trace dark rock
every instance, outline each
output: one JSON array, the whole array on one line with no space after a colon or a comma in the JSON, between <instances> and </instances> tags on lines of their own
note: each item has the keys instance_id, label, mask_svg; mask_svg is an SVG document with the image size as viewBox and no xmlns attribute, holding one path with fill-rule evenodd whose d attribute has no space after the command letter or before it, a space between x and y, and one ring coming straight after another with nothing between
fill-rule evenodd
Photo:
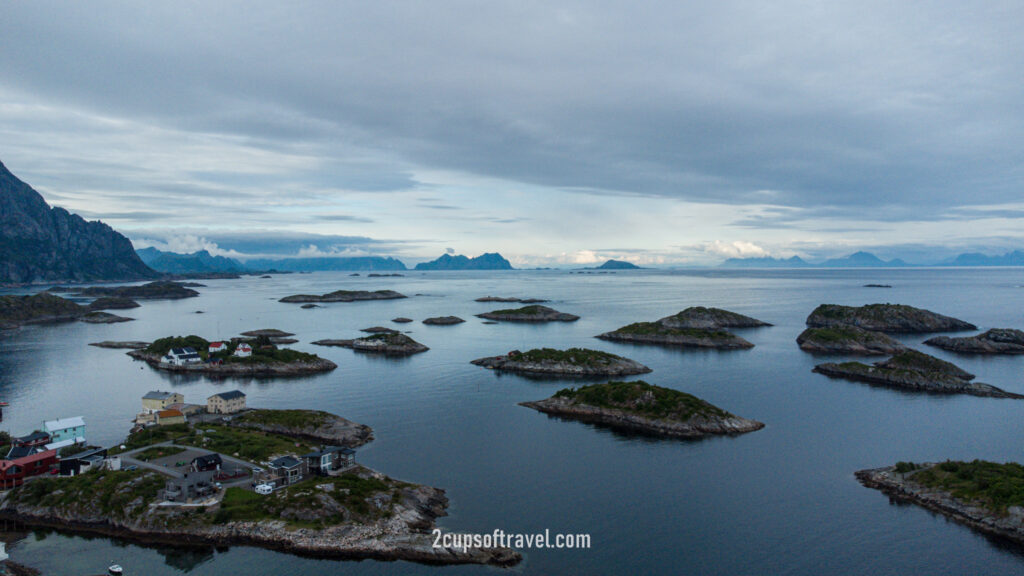
<instances>
[{"instance_id":1,"label":"dark rock","mask_svg":"<svg viewBox=\"0 0 1024 576\"><path fill-rule=\"evenodd\" d=\"M136 286L105 286L73 287L62 290L64 292L90 297L113 297L133 299L181 299L200 296L198 292L178 282L158 281Z\"/></svg>"},{"instance_id":2,"label":"dark rock","mask_svg":"<svg viewBox=\"0 0 1024 576\"><path fill-rule=\"evenodd\" d=\"M633 360L605 352L586 349L572 348L564 351L545 348L531 350L525 353L514 351L502 356L489 357L472 360L472 364L502 371L541 374L552 374L576 376L622 376L649 373L651 369Z\"/></svg>"},{"instance_id":3,"label":"dark rock","mask_svg":"<svg viewBox=\"0 0 1024 576\"><path fill-rule=\"evenodd\" d=\"M371 333L397 333L398 331L390 328L379 326L375 326L373 327L361 329L362 332Z\"/></svg>"},{"instance_id":4,"label":"dark rock","mask_svg":"<svg viewBox=\"0 0 1024 576\"><path fill-rule=\"evenodd\" d=\"M133 318L119 316L105 312L95 311L87 313L80 318L80 321L88 323L99 324L107 324L133 321Z\"/></svg>"},{"instance_id":5,"label":"dark rock","mask_svg":"<svg viewBox=\"0 0 1024 576\"><path fill-rule=\"evenodd\" d=\"M130 298L122 297L100 297L88 305L91 310L129 309L136 308L140 306L139 304Z\"/></svg>"},{"instance_id":6,"label":"dark rock","mask_svg":"<svg viewBox=\"0 0 1024 576\"><path fill-rule=\"evenodd\" d=\"M972 337L959 337L955 338L944 336L937 337L926 340L925 344L960 353L971 354L1024 354L1024 331L1013 329L993 329Z\"/></svg>"},{"instance_id":7,"label":"dark rock","mask_svg":"<svg viewBox=\"0 0 1024 576\"><path fill-rule=\"evenodd\" d=\"M47 292L41 292L30 296L0 296L0 328L12 328L23 324L57 322L76 320L87 313L88 309L73 302Z\"/></svg>"},{"instance_id":8,"label":"dark rock","mask_svg":"<svg viewBox=\"0 0 1024 576\"><path fill-rule=\"evenodd\" d=\"M498 310L486 313L475 315L478 317L492 320L520 322L545 322L558 321L567 322L579 320L579 316L561 312L545 306L535 305L532 305L517 309Z\"/></svg>"},{"instance_id":9,"label":"dark rock","mask_svg":"<svg viewBox=\"0 0 1024 576\"><path fill-rule=\"evenodd\" d=\"M393 319L392 318L392 322L399 323L409 323L413 322L413 320L409 318L402 317L398 317Z\"/></svg>"},{"instance_id":10,"label":"dark rock","mask_svg":"<svg viewBox=\"0 0 1024 576\"><path fill-rule=\"evenodd\" d=\"M442 317L434 317L423 320L423 324L428 325L452 325L462 323L466 321L456 316L444 316Z\"/></svg>"},{"instance_id":11,"label":"dark rock","mask_svg":"<svg viewBox=\"0 0 1024 576\"><path fill-rule=\"evenodd\" d=\"M284 297L279 302L296 303L316 302L320 303L335 302L347 302L373 300L381 300L406 298L406 296L392 290L364 291L355 291L341 290L322 295L296 295Z\"/></svg>"},{"instance_id":12,"label":"dark rock","mask_svg":"<svg viewBox=\"0 0 1024 576\"><path fill-rule=\"evenodd\" d=\"M329 339L316 341L312 344L324 346L334 346L350 348L357 351L382 354L389 356L405 356L427 351L429 348L417 342L407 335L396 332L385 332L355 339Z\"/></svg>"},{"instance_id":13,"label":"dark rock","mask_svg":"<svg viewBox=\"0 0 1024 576\"><path fill-rule=\"evenodd\" d=\"M875 304L858 307L853 307L830 304L823 304L814 310L806 320L806 324L811 327L832 327L844 325L853 325L868 330L899 333L920 333L971 330L977 330L976 326L955 318L945 316L926 310L905 305L887 304Z\"/></svg>"},{"instance_id":14,"label":"dark rock","mask_svg":"<svg viewBox=\"0 0 1024 576\"><path fill-rule=\"evenodd\" d=\"M691 328L711 329L726 328L745 328L771 326L772 325L750 317L718 308L690 307L672 316L662 318L658 322L667 327L680 329Z\"/></svg>"},{"instance_id":15,"label":"dark rock","mask_svg":"<svg viewBox=\"0 0 1024 576\"><path fill-rule=\"evenodd\" d=\"M612 341L619 341L643 344L654 344L675 347L686 347L724 349L747 349L755 347L752 343L726 330L718 329L684 328L669 328L658 322L641 322L625 326L613 331L598 335L597 338Z\"/></svg>"},{"instance_id":16,"label":"dark rock","mask_svg":"<svg viewBox=\"0 0 1024 576\"><path fill-rule=\"evenodd\" d=\"M825 328L809 328L799 335L796 341L803 350L810 352L832 354L841 353L871 355L890 355L907 350L903 344L884 333L871 331L850 325Z\"/></svg>"}]
</instances>

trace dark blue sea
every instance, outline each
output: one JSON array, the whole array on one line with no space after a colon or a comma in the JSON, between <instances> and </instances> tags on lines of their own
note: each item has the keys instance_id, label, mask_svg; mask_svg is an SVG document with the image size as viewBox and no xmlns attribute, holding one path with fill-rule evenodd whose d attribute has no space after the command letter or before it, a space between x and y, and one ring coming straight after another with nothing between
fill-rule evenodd
<instances>
[{"instance_id":1,"label":"dark blue sea","mask_svg":"<svg viewBox=\"0 0 1024 576\"><path fill-rule=\"evenodd\" d=\"M987 538L917 507L891 504L883 494L858 485L853 472L905 460L981 459L1024 462L1024 401L907 393L813 375L812 366L828 359L803 353L794 342L811 310L820 303L856 305L879 302L910 304L967 320L981 327L1024 327L1024 269L781 270L777 271L637 271L598 275L551 271L405 273L406 277L380 278L329 273L205 281L199 298L144 303L141 308L118 312L137 321L111 325L68 324L28 327L0 335L0 399L9 402L2 427L14 433L28 432L46 419L83 415L91 442L113 445L125 436L147 390L175 390L197 404L214 392L239 388L257 408L322 408L374 428L376 440L358 451L358 460L393 477L445 488L452 504L440 526L452 531L590 533L590 550L528 550L513 574L1024 574L1024 553L1018 548ZM686 442L623 435L590 425L555 419L516 404L541 399L574 382L499 375L468 363L474 358L542 346L597 348L632 358L654 369L644 380L692 393L736 414L767 423L763 430L735 437ZM102 573L114 561L132 575L374 574L491 575L502 570L483 567L434 567L398 562L317 560L247 547L184 549L147 547L115 540L36 530L9 547L12 559L54 576ZM148 340L175 333L225 338L256 328L278 328L298 334L296 348L328 357L340 366L329 374L297 379L219 381L161 374L117 351L87 346L99 340ZM635 321L656 319L695 305L718 306L771 322L773 327L737 331L757 346L747 351L714 352L625 345L594 339L595 335ZM400 315L417 320L403 327L431 350L408 359L387 359L310 345L314 339L351 337ZM485 295L548 298L554 308L582 316L576 323L486 325L472 315L506 305L473 302ZM921 345L926 335L900 339L977 374L979 380L1022 394L1024 357L960 357ZM326 293L338 289L395 289L410 297L404 300L328 304L308 311L276 300L292 293ZM468 322L453 326L424 326L420 319L457 314ZM892 284L890 289L864 288L867 283Z\"/></svg>"}]
</instances>

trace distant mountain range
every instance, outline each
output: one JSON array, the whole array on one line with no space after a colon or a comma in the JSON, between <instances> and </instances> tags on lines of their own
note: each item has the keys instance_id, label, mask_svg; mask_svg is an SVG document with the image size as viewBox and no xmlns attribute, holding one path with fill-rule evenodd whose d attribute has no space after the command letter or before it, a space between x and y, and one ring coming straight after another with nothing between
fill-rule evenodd
<instances>
[{"instance_id":1,"label":"distant mountain range","mask_svg":"<svg viewBox=\"0 0 1024 576\"><path fill-rule=\"evenodd\" d=\"M188 254L161 251L151 247L142 249L136 251L140 258L151 268L157 271L170 274L180 274L226 272L236 273L245 271L246 267L237 260L221 256L212 256L208 251L204 250Z\"/></svg>"},{"instance_id":2,"label":"distant mountain range","mask_svg":"<svg viewBox=\"0 0 1024 576\"><path fill-rule=\"evenodd\" d=\"M365 257L322 257L300 258L252 259L246 261L245 265L248 269L261 271L272 270L299 272L326 271L398 271L407 269L404 263L392 257L367 256Z\"/></svg>"},{"instance_id":3,"label":"distant mountain range","mask_svg":"<svg viewBox=\"0 0 1024 576\"><path fill-rule=\"evenodd\" d=\"M129 240L101 221L90 222L61 208L51 208L39 193L11 173L4 165L0 162L0 284L22 284L42 282L72 282L151 279L159 276L137 256Z\"/></svg>"},{"instance_id":4,"label":"distant mountain range","mask_svg":"<svg viewBox=\"0 0 1024 576\"><path fill-rule=\"evenodd\" d=\"M1024 252L1017 250L1001 255L991 256L979 253L963 253L954 258L928 264L912 264L898 258L886 261L869 252L860 251L841 258L832 258L819 263L810 263L797 256L786 259L767 257L745 258L729 258L719 266L727 268L804 268L808 267L829 268L907 267L922 266L952 266L975 267L998 266L1024 266Z\"/></svg>"},{"instance_id":5,"label":"distant mountain range","mask_svg":"<svg viewBox=\"0 0 1024 576\"><path fill-rule=\"evenodd\" d=\"M455 255L445 254L433 261L416 264L415 270L513 270L511 263L498 253L486 253L477 257L469 258L463 255Z\"/></svg>"}]
</instances>

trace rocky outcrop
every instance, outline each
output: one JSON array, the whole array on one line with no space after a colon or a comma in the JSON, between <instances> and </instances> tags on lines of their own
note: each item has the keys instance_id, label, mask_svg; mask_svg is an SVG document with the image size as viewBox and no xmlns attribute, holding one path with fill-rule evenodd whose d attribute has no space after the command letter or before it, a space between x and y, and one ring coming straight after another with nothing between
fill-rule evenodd
<instances>
[{"instance_id":1,"label":"rocky outcrop","mask_svg":"<svg viewBox=\"0 0 1024 576\"><path fill-rule=\"evenodd\" d=\"M285 338L296 335L292 333L277 329L259 329L239 333L243 336L256 338L263 336L271 339L280 338Z\"/></svg>"},{"instance_id":2,"label":"rocky outcrop","mask_svg":"<svg viewBox=\"0 0 1024 576\"><path fill-rule=\"evenodd\" d=\"M683 329L669 328L660 323L654 322L641 322L625 326L616 330L598 335L597 338L605 340L679 347L709 348L726 350L733 349L747 349L755 347L752 343L726 330L690 328Z\"/></svg>"},{"instance_id":3,"label":"rocky outcrop","mask_svg":"<svg viewBox=\"0 0 1024 576\"><path fill-rule=\"evenodd\" d=\"M506 297L487 296L474 299L477 302L488 302L511 303L515 303L532 304L549 302L546 299L530 298Z\"/></svg>"},{"instance_id":4,"label":"rocky outcrop","mask_svg":"<svg viewBox=\"0 0 1024 576\"><path fill-rule=\"evenodd\" d=\"M407 335L395 332L384 332L365 337L353 339L342 339L336 340L332 339L320 340L312 343L316 345L344 347L358 351L382 354L390 356L406 356L427 351L429 348L417 342Z\"/></svg>"},{"instance_id":5,"label":"rocky outcrop","mask_svg":"<svg viewBox=\"0 0 1024 576\"><path fill-rule=\"evenodd\" d=\"M79 287L53 287L48 290L52 292L70 293L88 297L109 297L129 299L162 300L174 300L200 296L198 292L187 285L179 282L163 281L158 281L141 285L127 286L101 286Z\"/></svg>"},{"instance_id":6,"label":"rocky outcrop","mask_svg":"<svg viewBox=\"0 0 1024 576\"><path fill-rule=\"evenodd\" d=\"M91 310L103 310L126 309L136 308L140 306L138 303L130 298L122 297L99 297L88 305Z\"/></svg>"},{"instance_id":7,"label":"rocky outcrop","mask_svg":"<svg viewBox=\"0 0 1024 576\"><path fill-rule=\"evenodd\" d=\"M531 305L517 309L507 309L478 314L476 316L482 318L499 321L524 322L550 322L554 321L569 322L578 320L579 316L561 312L545 306L537 305Z\"/></svg>"},{"instance_id":8,"label":"rocky outcrop","mask_svg":"<svg viewBox=\"0 0 1024 576\"><path fill-rule=\"evenodd\" d=\"M630 359L604 352L586 349L572 348L565 351L545 348L531 350L527 352L512 351L506 355L482 358L471 361L472 364L495 370L524 373L578 376L619 376L640 374L652 372L650 368Z\"/></svg>"},{"instance_id":9,"label":"rocky outcrop","mask_svg":"<svg viewBox=\"0 0 1024 576\"><path fill-rule=\"evenodd\" d=\"M869 365L857 362L829 363L819 365L814 368L815 372L831 377L864 382L900 389L945 394L965 394L988 397L1021 399L1023 395L1008 392L987 384L972 382L975 376L952 364L914 350L906 350L885 361Z\"/></svg>"},{"instance_id":10,"label":"rocky outcrop","mask_svg":"<svg viewBox=\"0 0 1024 576\"><path fill-rule=\"evenodd\" d=\"M358 424L342 417L327 412L315 410L278 410L252 409L232 418L228 425L242 428L253 429L298 439L322 443L326 445L355 448L374 440L373 431L369 426Z\"/></svg>"},{"instance_id":11,"label":"rocky outcrop","mask_svg":"<svg viewBox=\"0 0 1024 576\"><path fill-rule=\"evenodd\" d=\"M397 333L398 331L394 329L381 326L376 326L372 327L366 328L359 330L362 332L374 334L375 333Z\"/></svg>"},{"instance_id":12,"label":"rocky outcrop","mask_svg":"<svg viewBox=\"0 0 1024 576\"><path fill-rule=\"evenodd\" d=\"M908 473L898 472L895 466L874 469L860 470L854 474L859 482L866 487L881 491L895 501L912 503L940 514L949 519L984 533L1024 544L1024 508L1017 506L1010 506L1005 513L996 512L980 503L958 498L948 491L927 486L915 481L915 474L938 466L932 463L916 465L919 469Z\"/></svg>"},{"instance_id":13,"label":"rocky outcrop","mask_svg":"<svg viewBox=\"0 0 1024 576\"><path fill-rule=\"evenodd\" d=\"M105 312L97 311L93 311L87 313L80 318L80 321L95 324L108 324L134 321L134 318L120 316Z\"/></svg>"},{"instance_id":14,"label":"rocky outcrop","mask_svg":"<svg viewBox=\"0 0 1024 576\"><path fill-rule=\"evenodd\" d=\"M560 391L549 399L519 404L548 414L575 420L598 423L616 429L672 438L698 438L711 435L732 435L759 430L764 427L763 423L733 415L689 394L636 381L632 382L613 382Z\"/></svg>"},{"instance_id":15,"label":"rocky outcrop","mask_svg":"<svg viewBox=\"0 0 1024 576\"><path fill-rule=\"evenodd\" d=\"M399 323L409 323L413 322L413 320L409 318L403 317L398 317L393 319L392 318L392 322Z\"/></svg>"},{"instance_id":16,"label":"rocky outcrop","mask_svg":"<svg viewBox=\"0 0 1024 576\"><path fill-rule=\"evenodd\" d=\"M981 334L970 337L953 337L941 336L925 340L925 344L959 353L972 354L1024 354L1024 331L1013 329L991 329Z\"/></svg>"},{"instance_id":17,"label":"rocky outcrop","mask_svg":"<svg viewBox=\"0 0 1024 576\"><path fill-rule=\"evenodd\" d=\"M426 325L452 325L466 322L463 319L456 316L444 316L442 317L434 317L423 320L422 323Z\"/></svg>"},{"instance_id":18,"label":"rocky outcrop","mask_svg":"<svg viewBox=\"0 0 1024 576\"><path fill-rule=\"evenodd\" d=\"M103 341L101 342L97 342L91 343L88 345L102 348L117 349L125 349L136 350L148 347L152 343L144 341Z\"/></svg>"},{"instance_id":19,"label":"rocky outcrop","mask_svg":"<svg viewBox=\"0 0 1024 576\"><path fill-rule=\"evenodd\" d=\"M39 193L13 175L4 165L0 162L0 284L21 284L60 281L72 281L79 282L113 280L123 281L154 278L159 275L140 260L128 239L100 221L90 222L61 208L51 208Z\"/></svg>"},{"instance_id":20,"label":"rocky outcrop","mask_svg":"<svg viewBox=\"0 0 1024 576\"><path fill-rule=\"evenodd\" d=\"M359 301L398 299L407 297L393 290L361 291L340 290L322 295L304 295L304 294L288 296L279 300L280 302L291 303L308 303L350 302Z\"/></svg>"},{"instance_id":21,"label":"rocky outcrop","mask_svg":"<svg viewBox=\"0 0 1024 576\"><path fill-rule=\"evenodd\" d=\"M748 316L717 308L695 307L690 307L674 315L663 318L657 321L667 328L684 329L690 328L705 329L747 328L770 326L772 325Z\"/></svg>"},{"instance_id":22,"label":"rocky outcrop","mask_svg":"<svg viewBox=\"0 0 1024 576\"><path fill-rule=\"evenodd\" d=\"M23 296L0 296L0 329L10 329L24 324L71 321L78 319L87 313L88 309L68 300L46 292L42 292L33 295Z\"/></svg>"},{"instance_id":23,"label":"rocky outcrop","mask_svg":"<svg viewBox=\"0 0 1024 576\"><path fill-rule=\"evenodd\" d=\"M796 341L801 349L812 353L835 354L882 355L891 355L907 350L904 345L887 334L866 330L853 325L824 328L809 328L799 335Z\"/></svg>"},{"instance_id":24,"label":"rocky outcrop","mask_svg":"<svg viewBox=\"0 0 1024 576\"><path fill-rule=\"evenodd\" d=\"M808 327L833 327L847 325L852 325L868 330L898 333L922 333L973 330L978 329L974 325L961 320L910 306L891 304L875 304L858 307L854 307L830 304L823 304L814 310L805 321Z\"/></svg>"}]
</instances>

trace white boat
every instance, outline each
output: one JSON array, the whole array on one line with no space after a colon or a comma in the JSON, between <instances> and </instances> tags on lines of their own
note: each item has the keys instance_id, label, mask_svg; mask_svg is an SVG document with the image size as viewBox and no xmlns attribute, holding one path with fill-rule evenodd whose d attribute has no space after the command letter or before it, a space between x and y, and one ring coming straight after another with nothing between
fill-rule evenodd
<instances>
[{"instance_id":1,"label":"white boat","mask_svg":"<svg viewBox=\"0 0 1024 576\"><path fill-rule=\"evenodd\" d=\"M112 564L108 569L108 573L112 576L120 576L124 574L123 569L120 565L116 564Z\"/></svg>"}]
</instances>

